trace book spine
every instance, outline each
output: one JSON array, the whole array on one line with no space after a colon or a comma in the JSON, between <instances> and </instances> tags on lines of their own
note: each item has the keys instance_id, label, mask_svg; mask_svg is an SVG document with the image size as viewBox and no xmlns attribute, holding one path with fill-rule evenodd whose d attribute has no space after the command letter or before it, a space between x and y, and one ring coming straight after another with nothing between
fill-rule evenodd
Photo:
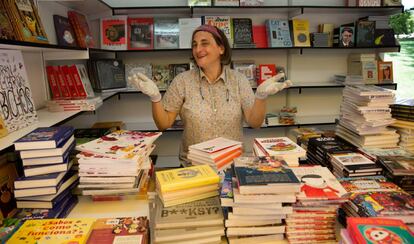
<instances>
[{"instance_id":1,"label":"book spine","mask_svg":"<svg viewBox=\"0 0 414 244\"><path fill-rule=\"evenodd\" d=\"M63 74L65 78L65 81L69 90L71 98L79 98L79 95L77 90L76 89L74 81L72 76L67 65L63 65L62 68Z\"/></svg>"},{"instance_id":2,"label":"book spine","mask_svg":"<svg viewBox=\"0 0 414 244\"><path fill-rule=\"evenodd\" d=\"M76 89L78 93L78 96L82 98L86 98L87 96L86 92L84 88L79 74L77 69L75 65L72 65L68 67L68 70L71 75L73 78Z\"/></svg>"},{"instance_id":3,"label":"book spine","mask_svg":"<svg viewBox=\"0 0 414 244\"><path fill-rule=\"evenodd\" d=\"M47 66L46 68L47 76L49 84L52 94L52 98L55 99L60 99L62 96L60 92L57 79L57 75L53 66Z\"/></svg>"},{"instance_id":4,"label":"book spine","mask_svg":"<svg viewBox=\"0 0 414 244\"><path fill-rule=\"evenodd\" d=\"M56 73L57 73L58 81L59 88L63 98L67 99L71 98L71 96L68 88L66 84L66 79L63 72L61 67L60 66L56 66L58 67L55 67Z\"/></svg>"}]
</instances>

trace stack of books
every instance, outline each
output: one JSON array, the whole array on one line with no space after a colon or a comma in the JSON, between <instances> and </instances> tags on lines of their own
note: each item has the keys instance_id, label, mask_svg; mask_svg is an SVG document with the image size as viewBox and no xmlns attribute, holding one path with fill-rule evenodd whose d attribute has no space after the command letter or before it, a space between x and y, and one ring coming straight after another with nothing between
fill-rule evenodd
<instances>
[{"instance_id":1,"label":"stack of books","mask_svg":"<svg viewBox=\"0 0 414 244\"><path fill-rule=\"evenodd\" d=\"M393 182L412 195L414 192L414 156L411 154L409 155L382 156L378 156L378 163L383 166L384 174L389 180Z\"/></svg>"},{"instance_id":2,"label":"stack of books","mask_svg":"<svg viewBox=\"0 0 414 244\"><path fill-rule=\"evenodd\" d=\"M199 165L208 164L217 171L221 171L229 167L232 163L233 159L239 157L242 153L242 143L240 142L221 137L220 137L200 143L189 146L189 151L187 157L192 163L194 165Z\"/></svg>"},{"instance_id":3,"label":"stack of books","mask_svg":"<svg viewBox=\"0 0 414 244\"><path fill-rule=\"evenodd\" d=\"M283 239L285 231L285 226L283 222L287 214L293 213L292 204L296 202L296 195L300 190L300 182L283 159L274 157L240 157L234 160L234 169L226 172L225 178L221 190L221 203L225 216L226 233L231 243L245 243L249 241L256 241L260 243L265 241Z\"/></svg>"},{"instance_id":4,"label":"stack of books","mask_svg":"<svg viewBox=\"0 0 414 244\"><path fill-rule=\"evenodd\" d=\"M275 156L283 158L289 166L299 166L299 158L306 156L306 151L287 137L274 137L272 138L255 138L253 146L254 154L256 156Z\"/></svg>"},{"instance_id":5,"label":"stack of books","mask_svg":"<svg viewBox=\"0 0 414 244\"><path fill-rule=\"evenodd\" d=\"M399 136L394 129L386 128L396 121L391 116L389 105L394 102L394 91L375 86L353 85L348 85L343 91L343 99L340 110L340 117L338 125L337 124L336 134L342 138L359 147L387 147L396 146L399 140Z\"/></svg>"},{"instance_id":6,"label":"stack of books","mask_svg":"<svg viewBox=\"0 0 414 244\"><path fill-rule=\"evenodd\" d=\"M221 243L221 237L224 236L223 215L220 206L220 201L217 196L200 200L169 207L164 207L160 198L156 197L154 201L149 203L151 231L151 243L178 243L182 244L203 243Z\"/></svg>"},{"instance_id":7,"label":"stack of books","mask_svg":"<svg viewBox=\"0 0 414 244\"><path fill-rule=\"evenodd\" d=\"M400 134L400 140L399 145L409 152L414 153L414 104L413 100L409 100L405 101L399 101L398 104L393 104L390 106L391 108L392 117L396 119L396 122L393 124L391 126L396 128L398 133Z\"/></svg>"},{"instance_id":8,"label":"stack of books","mask_svg":"<svg viewBox=\"0 0 414 244\"><path fill-rule=\"evenodd\" d=\"M218 195L219 181L219 177L215 170L210 165L200 165L198 166L194 166L183 168L160 171L156 172L156 190L164 206L167 207L185 203L212 197Z\"/></svg>"},{"instance_id":9,"label":"stack of books","mask_svg":"<svg viewBox=\"0 0 414 244\"><path fill-rule=\"evenodd\" d=\"M15 149L20 152L23 165L24 177L17 178L14 183L16 200L18 208L24 208L24 211L35 212L44 212L43 218L52 218L63 217L67 215L77 202L77 198L71 195L71 190L77 185L78 177L74 171L70 170L72 163L69 157L75 146L73 134L74 127L44 127L38 128L14 142Z\"/></svg>"},{"instance_id":10,"label":"stack of books","mask_svg":"<svg viewBox=\"0 0 414 244\"><path fill-rule=\"evenodd\" d=\"M379 175L383 172L381 166L377 165L376 162L366 157L362 154L358 152L351 152L353 153L338 154L331 156L331 160L333 167L333 172L335 176L339 178L344 177L366 176L373 175Z\"/></svg>"},{"instance_id":11,"label":"stack of books","mask_svg":"<svg viewBox=\"0 0 414 244\"><path fill-rule=\"evenodd\" d=\"M155 146L153 144L156 139L161 135L161 132L142 132L136 131L118 130L94 140L77 146L76 149L80 151L78 156L80 183L78 187L81 191L82 195L101 196L106 195L129 194L138 193L142 187L148 180L149 172L151 168L151 162L149 156Z\"/></svg>"},{"instance_id":12,"label":"stack of books","mask_svg":"<svg viewBox=\"0 0 414 244\"><path fill-rule=\"evenodd\" d=\"M329 34L327 33L312 32L310 38L311 36L311 42L313 47L329 47Z\"/></svg>"},{"instance_id":13,"label":"stack of books","mask_svg":"<svg viewBox=\"0 0 414 244\"><path fill-rule=\"evenodd\" d=\"M349 200L344 204L339 212L338 220L344 224L346 217L382 217L402 220L405 224L414 224L414 198L395 184L387 181L384 177L378 176L372 177L363 177L356 179L348 178L340 179L342 186L346 189L347 193L345 196L347 196Z\"/></svg>"},{"instance_id":14,"label":"stack of books","mask_svg":"<svg viewBox=\"0 0 414 244\"><path fill-rule=\"evenodd\" d=\"M297 144L306 150L307 150L308 146L309 139L312 138L317 137L321 137L324 132L318 129L314 128L295 128L290 130L289 131L289 138L291 138L294 142L295 140Z\"/></svg>"},{"instance_id":15,"label":"stack of books","mask_svg":"<svg viewBox=\"0 0 414 244\"><path fill-rule=\"evenodd\" d=\"M347 219L347 229L341 229L342 244L363 243L398 243L414 243L414 235L412 231L400 220L391 219L385 218L365 218L351 217Z\"/></svg>"},{"instance_id":16,"label":"stack of books","mask_svg":"<svg viewBox=\"0 0 414 244\"><path fill-rule=\"evenodd\" d=\"M297 196L298 200L293 207L293 213L288 215L286 221L286 233L289 243L315 243L321 241L327 241L325 242L335 241L336 236L335 231L336 212L340 205L347 200L342 196L347 193L328 168L320 166L313 166L311 167L300 167L292 168L292 170L301 183L300 192Z\"/></svg>"},{"instance_id":17,"label":"stack of books","mask_svg":"<svg viewBox=\"0 0 414 244\"><path fill-rule=\"evenodd\" d=\"M47 104L46 104L48 111L52 112L73 111L94 111L100 107L103 103L103 101L101 97L95 97L93 98L84 99L68 100L51 100L47 101Z\"/></svg>"}]
</instances>

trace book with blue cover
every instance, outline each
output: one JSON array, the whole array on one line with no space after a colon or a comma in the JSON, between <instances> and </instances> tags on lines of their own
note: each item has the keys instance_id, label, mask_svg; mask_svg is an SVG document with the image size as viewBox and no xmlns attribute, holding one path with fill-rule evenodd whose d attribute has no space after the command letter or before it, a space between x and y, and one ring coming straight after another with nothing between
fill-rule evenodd
<instances>
[{"instance_id":1,"label":"book with blue cover","mask_svg":"<svg viewBox=\"0 0 414 244\"><path fill-rule=\"evenodd\" d=\"M38 158L42 158L60 156L64 156L67 151L71 151L75 148L76 144L73 134L70 138L63 142L63 143L64 144L59 147L55 148L44 149L26 150L20 151L20 156L22 159L26 159L31 158L29 159Z\"/></svg>"},{"instance_id":2,"label":"book with blue cover","mask_svg":"<svg viewBox=\"0 0 414 244\"><path fill-rule=\"evenodd\" d=\"M15 189L21 189L39 187L44 187L57 186L60 181L62 180L66 173L67 172L61 172L59 173L54 173L29 177L20 177L15 180L14 185Z\"/></svg>"},{"instance_id":3,"label":"book with blue cover","mask_svg":"<svg viewBox=\"0 0 414 244\"><path fill-rule=\"evenodd\" d=\"M289 22L286 20L271 19L267 19L265 22L268 40L268 43L270 47L292 47L292 43L290 31L289 26Z\"/></svg>"},{"instance_id":4,"label":"book with blue cover","mask_svg":"<svg viewBox=\"0 0 414 244\"><path fill-rule=\"evenodd\" d=\"M63 126L59 127L40 127L36 129L14 142L15 150L29 150L40 149L57 148L61 146L74 132L74 128L69 126Z\"/></svg>"},{"instance_id":5,"label":"book with blue cover","mask_svg":"<svg viewBox=\"0 0 414 244\"><path fill-rule=\"evenodd\" d=\"M32 219L43 219L58 218L62 218L66 217L76 204L78 200L76 196L72 196L64 199L59 203L61 204L57 204L52 208L48 209L38 208L23 208L20 213L16 214L18 218L24 220L24 221Z\"/></svg>"}]
</instances>

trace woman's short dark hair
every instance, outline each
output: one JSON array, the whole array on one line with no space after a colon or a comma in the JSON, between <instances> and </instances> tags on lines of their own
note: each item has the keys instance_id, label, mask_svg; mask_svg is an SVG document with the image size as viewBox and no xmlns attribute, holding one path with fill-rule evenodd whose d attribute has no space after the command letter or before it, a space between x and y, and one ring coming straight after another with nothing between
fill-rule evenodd
<instances>
[{"instance_id":1,"label":"woman's short dark hair","mask_svg":"<svg viewBox=\"0 0 414 244\"><path fill-rule=\"evenodd\" d=\"M224 52L221 56L221 64L227 65L231 63L231 54L232 50L230 46L229 42L226 36L223 31L218 28L214 26L214 28L216 28L220 36L220 38L213 34L212 35L217 44L224 47ZM194 31L192 35L191 42L192 43L194 39L195 33L199 31ZM195 60L192 53L190 59L196 64Z\"/></svg>"}]
</instances>

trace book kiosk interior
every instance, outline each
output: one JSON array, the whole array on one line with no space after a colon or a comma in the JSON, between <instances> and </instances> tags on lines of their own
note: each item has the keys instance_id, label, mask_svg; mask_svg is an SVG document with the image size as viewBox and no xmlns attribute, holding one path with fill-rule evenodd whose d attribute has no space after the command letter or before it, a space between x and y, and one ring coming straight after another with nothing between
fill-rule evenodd
<instances>
[{"instance_id":1,"label":"book kiosk interior","mask_svg":"<svg viewBox=\"0 0 414 244\"><path fill-rule=\"evenodd\" d=\"M0 3L0 181L1 192L0 237L3 243L294 243L387 243L414 243L414 100L396 102L397 81L393 73L396 64L384 59L384 53L400 52L400 46L389 23L390 16L405 12L400 0L205 0L139 1L85 0L79 1L7 0ZM191 61L191 35L202 24L217 26L225 34L232 48L231 68L246 76L253 91L269 78L281 73L292 82L291 86L266 99L266 117L258 130L243 124L243 139L235 140L219 136L189 146L186 162L178 157L185 124L179 115L171 128L159 132L153 119L150 99L133 85L127 77L140 72L152 79L163 96L177 75L198 68Z\"/></svg>"}]
</instances>

